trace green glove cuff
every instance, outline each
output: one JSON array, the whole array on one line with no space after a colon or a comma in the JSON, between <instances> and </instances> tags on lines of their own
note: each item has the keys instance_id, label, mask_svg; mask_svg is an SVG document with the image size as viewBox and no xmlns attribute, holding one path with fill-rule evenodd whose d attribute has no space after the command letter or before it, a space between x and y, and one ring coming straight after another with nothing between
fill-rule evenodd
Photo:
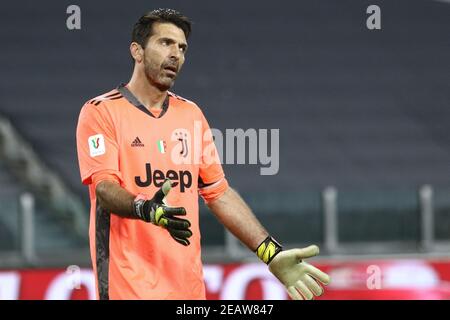
<instances>
[{"instance_id":1,"label":"green glove cuff","mask_svg":"<svg viewBox=\"0 0 450 320\"><path fill-rule=\"evenodd\" d=\"M270 236L268 236L258 247L255 251L255 252L259 259L261 259L264 263L269 264L272 260L278 253L282 251L282 245L278 243L275 239Z\"/></svg>"}]
</instances>

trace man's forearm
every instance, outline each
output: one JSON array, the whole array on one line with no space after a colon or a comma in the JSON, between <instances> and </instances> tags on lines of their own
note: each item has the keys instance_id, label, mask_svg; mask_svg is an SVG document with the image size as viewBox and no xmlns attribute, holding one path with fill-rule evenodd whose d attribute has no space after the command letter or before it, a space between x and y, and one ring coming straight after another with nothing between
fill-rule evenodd
<instances>
[{"instance_id":1,"label":"man's forearm","mask_svg":"<svg viewBox=\"0 0 450 320\"><path fill-rule=\"evenodd\" d=\"M315 245L304 248L300 248L288 250L283 250L274 243L272 238L268 238L268 233L256 218L250 209L238 194L233 189L229 188L221 197L208 205L211 210L223 224L226 227L238 238L253 251L257 250L258 257L268 265L270 272L285 286L290 297L295 300L312 299L316 296L320 296L323 292L321 284L325 285L330 282L330 277L326 274L312 265L308 264L303 260L316 256L319 252L319 248ZM268 242L268 246L263 246Z\"/></svg>"},{"instance_id":2,"label":"man's forearm","mask_svg":"<svg viewBox=\"0 0 450 320\"><path fill-rule=\"evenodd\" d=\"M104 209L123 217L130 218L137 218L133 211L133 204L135 196L120 186L118 183L106 180L97 184L96 191L97 201L100 206Z\"/></svg>"},{"instance_id":3,"label":"man's forearm","mask_svg":"<svg viewBox=\"0 0 450 320\"><path fill-rule=\"evenodd\" d=\"M255 216L244 200L240 197L238 193L230 187L220 198L208 204L209 208L223 225L249 248L253 251L267 238L268 233Z\"/></svg>"}]
</instances>

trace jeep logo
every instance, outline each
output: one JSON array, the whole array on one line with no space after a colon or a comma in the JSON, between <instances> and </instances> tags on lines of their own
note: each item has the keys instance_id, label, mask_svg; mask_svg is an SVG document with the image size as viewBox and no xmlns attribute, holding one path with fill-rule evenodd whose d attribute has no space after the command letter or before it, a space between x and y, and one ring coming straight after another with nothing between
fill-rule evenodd
<instances>
[{"instance_id":1,"label":"jeep logo","mask_svg":"<svg viewBox=\"0 0 450 320\"><path fill-rule=\"evenodd\" d=\"M180 192L185 192L185 189L191 187L192 183L192 176L190 172L182 170L179 171L169 170L165 173L160 170L155 170L152 172L151 164L146 162L146 176L144 182L140 176L135 176L135 182L137 186L142 187L146 187L150 186L153 182L156 187L160 188L163 184L166 178L170 179L172 182L172 187L177 187L179 184Z\"/></svg>"}]
</instances>

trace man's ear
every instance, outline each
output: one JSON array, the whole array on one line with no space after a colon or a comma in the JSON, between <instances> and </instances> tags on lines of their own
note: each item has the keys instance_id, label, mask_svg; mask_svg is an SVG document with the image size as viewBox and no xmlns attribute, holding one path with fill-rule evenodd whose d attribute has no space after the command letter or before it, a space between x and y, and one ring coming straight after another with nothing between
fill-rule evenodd
<instances>
[{"instance_id":1,"label":"man's ear","mask_svg":"<svg viewBox=\"0 0 450 320\"><path fill-rule=\"evenodd\" d=\"M143 49L138 43L134 42L133 41L130 45L130 52L133 58L137 63L141 63L143 60Z\"/></svg>"}]
</instances>

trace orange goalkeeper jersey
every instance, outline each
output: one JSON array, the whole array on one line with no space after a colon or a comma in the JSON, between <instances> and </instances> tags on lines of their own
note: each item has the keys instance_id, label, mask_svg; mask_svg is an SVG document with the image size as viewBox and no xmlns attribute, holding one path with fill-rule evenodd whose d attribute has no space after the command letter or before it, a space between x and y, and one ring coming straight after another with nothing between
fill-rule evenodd
<instances>
[{"instance_id":1,"label":"orange goalkeeper jersey","mask_svg":"<svg viewBox=\"0 0 450 320\"><path fill-rule=\"evenodd\" d=\"M116 89L87 102L80 112L77 129L77 151L82 182L89 186L91 206L89 227L91 256L96 278L97 299L206 299L202 268L198 208L198 193L208 200L216 198L225 192L227 184L209 129L208 123L197 105L169 92L160 112L151 112L137 100L124 84ZM166 200L169 206L185 207L193 235L190 239L191 244L186 247L176 242L165 229L140 220L124 218L109 212L97 204L92 175L106 172L117 177L122 187L136 195L141 193L152 197L162 184L165 178L170 178L174 184Z\"/></svg>"}]
</instances>

